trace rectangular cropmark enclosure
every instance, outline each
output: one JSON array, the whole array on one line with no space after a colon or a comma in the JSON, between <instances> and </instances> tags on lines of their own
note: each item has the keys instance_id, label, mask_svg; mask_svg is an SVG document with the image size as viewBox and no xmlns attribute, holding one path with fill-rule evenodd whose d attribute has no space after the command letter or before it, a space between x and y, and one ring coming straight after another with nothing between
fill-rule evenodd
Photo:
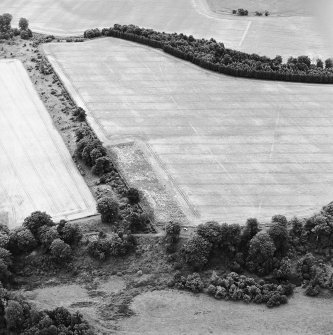
<instances>
[{"instance_id":1,"label":"rectangular cropmark enclosure","mask_svg":"<svg viewBox=\"0 0 333 335\"><path fill-rule=\"evenodd\" d=\"M73 219L95 214L95 201L89 189L75 166L63 141L54 126L51 119L33 86L28 75L21 62L17 60L1 60L0 65L0 170L0 217L5 220L11 228L20 225L25 217L35 210L45 211L56 220L63 219Z\"/></svg>"},{"instance_id":2,"label":"rectangular cropmark enclosure","mask_svg":"<svg viewBox=\"0 0 333 335\"><path fill-rule=\"evenodd\" d=\"M266 223L275 214L306 216L333 200L333 86L264 81L230 77L214 73L165 54L161 51L119 39L107 38L84 43L60 44L49 44L44 46L49 58L68 87L78 100L83 101L91 116L92 125L98 133L111 143L120 143L135 139L156 161L156 166L163 170L183 201L184 208L192 214L191 222L196 223L209 220L243 223L250 217L256 217Z\"/></svg>"}]
</instances>

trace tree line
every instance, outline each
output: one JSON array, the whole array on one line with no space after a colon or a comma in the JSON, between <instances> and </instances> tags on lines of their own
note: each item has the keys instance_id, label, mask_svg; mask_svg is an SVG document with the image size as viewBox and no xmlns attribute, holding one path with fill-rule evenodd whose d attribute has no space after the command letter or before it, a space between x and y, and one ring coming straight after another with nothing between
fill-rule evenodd
<instances>
[{"instance_id":1,"label":"tree line","mask_svg":"<svg viewBox=\"0 0 333 335\"><path fill-rule=\"evenodd\" d=\"M113 27L100 30L96 28L87 30L83 33L85 38L93 38L101 36L108 36L125 39L153 47L162 49L167 53L179 58L189 61L206 69L225 74L234 76L258 79L300 82L319 83L333 83L333 59L329 58L325 60L317 59L314 64L308 56L291 57L284 63L282 57L278 55L274 58L241 52L236 50L226 48L223 43L219 42L212 38L210 40L204 39L197 39L190 35L160 32L150 29L141 28L134 25L123 25L115 24Z\"/></svg>"}]
</instances>

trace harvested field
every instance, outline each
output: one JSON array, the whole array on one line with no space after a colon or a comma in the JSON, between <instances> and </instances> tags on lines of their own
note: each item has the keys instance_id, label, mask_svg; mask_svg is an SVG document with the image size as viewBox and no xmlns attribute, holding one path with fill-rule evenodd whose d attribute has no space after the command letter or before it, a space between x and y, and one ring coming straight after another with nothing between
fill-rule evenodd
<instances>
[{"instance_id":1,"label":"harvested field","mask_svg":"<svg viewBox=\"0 0 333 335\"><path fill-rule=\"evenodd\" d=\"M37 210L46 211L56 220L63 219L73 219L95 214L95 201L89 189L75 166L69 153L62 139L56 130L46 109L36 92L21 62L17 60L1 60L0 65L0 123L2 127L0 134L0 211L11 228L21 224L23 219L33 211Z\"/></svg>"},{"instance_id":2,"label":"harvested field","mask_svg":"<svg viewBox=\"0 0 333 335\"><path fill-rule=\"evenodd\" d=\"M44 48L69 90L80 104L90 112L90 121L99 135L109 144L124 143L135 140L141 147L164 181L169 181L176 191L180 202L193 223L214 219L221 221L244 223L248 217L255 217L266 222L273 214L296 215L308 215L333 199L333 122L333 86L260 81L235 78L212 73L148 47L117 39L107 38L79 44L48 44Z\"/></svg>"},{"instance_id":3,"label":"harvested field","mask_svg":"<svg viewBox=\"0 0 333 335\"><path fill-rule=\"evenodd\" d=\"M116 23L123 24L134 24L161 31L191 34L197 37L214 38L225 43L227 47L274 57L279 54L285 57L306 54L312 57L320 56L327 58L333 54L333 50L327 47L328 39L323 37L325 33L317 31L323 26L322 18L318 27L317 21L312 17L304 15L289 17L239 17L233 16L229 13L216 13L212 11L205 0L165 0L156 2L152 0L139 0L134 2L129 0L118 1L114 0L82 0L78 3L74 0L55 1L49 0L2 0L0 4L0 12L8 12L13 14L15 23L22 16L28 18L34 31L63 35L82 34L85 29L99 27L108 27ZM283 9L291 14L299 14L299 5L284 1L285 5ZM230 6L230 0L220 0L218 6ZM249 1L239 0L239 4L243 3L245 9Z\"/></svg>"},{"instance_id":4,"label":"harvested field","mask_svg":"<svg viewBox=\"0 0 333 335\"><path fill-rule=\"evenodd\" d=\"M145 334L149 335L158 334L162 335L173 334L193 335L206 334L255 335L259 334L282 335L331 335L333 326L332 315L332 299L309 298L299 293L285 305L278 308L269 309L265 306L216 300L204 294L196 295L190 293L173 291L154 291L137 296L131 306L136 315L128 319L122 320L119 324L121 334Z\"/></svg>"},{"instance_id":5,"label":"harvested field","mask_svg":"<svg viewBox=\"0 0 333 335\"><path fill-rule=\"evenodd\" d=\"M308 0L207 0L209 7L215 12L230 14L233 9L243 8L248 10L250 13L250 15L256 11L262 11L269 10L270 15L291 16L299 15L304 16L309 16L313 13L311 4L314 1Z\"/></svg>"}]
</instances>

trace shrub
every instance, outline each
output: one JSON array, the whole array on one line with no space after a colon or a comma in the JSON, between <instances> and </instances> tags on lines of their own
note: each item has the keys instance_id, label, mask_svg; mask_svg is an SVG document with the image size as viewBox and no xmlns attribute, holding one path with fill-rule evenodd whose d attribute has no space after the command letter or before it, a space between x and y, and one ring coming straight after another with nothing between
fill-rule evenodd
<instances>
[{"instance_id":1,"label":"shrub","mask_svg":"<svg viewBox=\"0 0 333 335\"><path fill-rule=\"evenodd\" d=\"M63 326L67 327L71 324L71 320L72 318L71 314L66 308L62 307L57 307L52 311L48 312L48 314L53 321L56 326L65 325Z\"/></svg>"},{"instance_id":2,"label":"shrub","mask_svg":"<svg viewBox=\"0 0 333 335\"><path fill-rule=\"evenodd\" d=\"M26 31L29 27L29 23L27 19L25 18L20 18L19 23L19 28L22 30Z\"/></svg>"},{"instance_id":3,"label":"shrub","mask_svg":"<svg viewBox=\"0 0 333 335\"><path fill-rule=\"evenodd\" d=\"M329 69L333 68L333 58L329 58L325 60L325 68L328 69Z\"/></svg>"},{"instance_id":4,"label":"shrub","mask_svg":"<svg viewBox=\"0 0 333 335\"><path fill-rule=\"evenodd\" d=\"M305 290L305 294L308 296L314 297L315 296L319 295L320 291L320 286L318 285L314 285L310 284L310 286L309 284Z\"/></svg>"},{"instance_id":5,"label":"shrub","mask_svg":"<svg viewBox=\"0 0 333 335\"><path fill-rule=\"evenodd\" d=\"M197 234L212 244L212 246L216 248L220 247L220 245L222 241L222 230L220 224L215 221L210 221L206 223L198 225L197 230Z\"/></svg>"},{"instance_id":6,"label":"shrub","mask_svg":"<svg viewBox=\"0 0 333 335\"><path fill-rule=\"evenodd\" d=\"M286 227L288 222L285 216L283 215L277 215L273 216L271 221L273 222L271 223L277 223L281 224L281 225ZM304 55L303 57L305 57Z\"/></svg>"},{"instance_id":7,"label":"shrub","mask_svg":"<svg viewBox=\"0 0 333 335\"><path fill-rule=\"evenodd\" d=\"M103 223L107 223L111 224L118 220L118 216L119 208L118 203L111 198L109 197L101 197L97 202L97 210L101 215L101 219Z\"/></svg>"},{"instance_id":8,"label":"shrub","mask_svg":"<svg viewBox=\"0 0 333 335\"><path fill-rule=\"evenodd\" d=\"M201 270L204 265L208 263L208 258L211 251L212 245L210 243L200 236L194 236L186 242L182 248L182 254L184 261L195 269Z\"/></svg>"},{"instance_id":9,"label":"shrub","mask_svg":"<svg viewBox=\"0 0 333 335\"><path fill-rule=\"evenodd\" d=\"M90 242L88 246L88 254L95 259L104 260L110 255L110 251L111 243L109 239L98 239L98 240Z\"/></svg>"},{"instance_id":10,"label":"shrub","mask_svg":"<svg viewBox=\"0 0 333 335\"><path fill-rule=\"evenodd\" d=\"M287 228L283 221L279 221L271 226L268 231L269 236L271 237L273 241L276 248L276 252L280 255L285 255L288 249L288 238L289 236Z\"/></svg>"},{"instance_id":11,"label":"shrub","mask_svg":"<svg viewBox=\"0 0 333 335\"><path fill-rule=\"evenodd\" d=\"M249 247L249 244L251 240L260 230L259 226L259 222L254 218L248 218L245 226L241 233L240 242L240 249L242 250L245 255L247 255Z\"/></svg>"},{"instance_id":12,"label":"shrub","mask_svg":"<svg viewBox=\"0 0 333 335\"><path fill-rule=\"evenodd\" d=\"M3 248L7 248L8 246L9 240L9 236L6 234L0 233L0 247Z\"/></svg>"},{"instance_id":13,"label":"shrub","mask_svg":"<svg viewBox=\"0 0 333 335\"><path fill-rule=\"evenodd\" d=\"M101 35L101 31L97 28L93 29L90 29L85 31L84 34L84 38L91 38L100 37Z\"/></svg>"},{"instance_id":14,"label":"shrub","mask_svg":"<svg viewBox=\"0 0 333 335\"><path fill-rule=\"evenodd\" d=\"M117 234L112 233L108 238L99 238L98 240L90 242L88 246L88 254L94 258L102 261L106 259L110 256L121 256L125 255L132 250L135 246L135 238L131 235L126 235L121 237Z\"/></svg>"},{"instance_id":15,"label":"shrub","mask_svg":"<svg viewBox=\"0 0 333 335\"><path fill-rule=\"evenodd\" d=\"M72 256L72 251L70 247L70 246L60 239L56 239L51 243L50 248L50 253L53 260L58 263L64 263L70 260Z\"/></svg>"},{"instance_id":16,"label":"shrub","mask_svg":"<svg viewBox=\"0 0 333 335\"><path fill-rule=\"evenodd\" d=\"M111 171L112 169L112 164L109 158L107 157L100 157L95 160L95 164L92 168L92 173L95 175L100 176ZM96 156L96 151L97 149L92 150L92 151L90 156L95 158ZM101 155L102 153L98 150ZM93 156L94 154L95 156L95 157Z\"/></svg>"},{"instance_id":17,"label":"shrub","mask_svg":"<svg viewBox=\"0 0 333 335\"><path fill-rule=\"evenodd\" d=\"M9 238L8 249L14 254L29 253L34 250L37 246L37 242L30 230L24 227L20 227L14 229L10 231Z\"/></svg>"},{"instance_id":18,"label":"shrub","mask_svg":"<svg viewBox=\"0 0 333 335\"><path fill-rule=\"evenodd\" d=\"M167 241L172 243L176 243L178 242L181 228L180 224L177 222L171 221L167 224L166 229L166 237Z\"/></svg>"},{"instance_id":19,"label":"shrub","mask_svg":"<svg viewBox=\"0 0 333 335\"><path fill-rule=\"evenodd\" d=\"M259 275L263 275L267 274L271 272L273 268L273 257L276 249L273 241L267 233L263 232L260 232L251 239L249 249L249 255L247 261L247 265L251 271L258 273Z\"/></svg>"},{"instance_id":20,"label":"shrub","mask_svg":"<svg viewBox=\"0 0 333 335\"><path fill-rule=\"evenodd\" d=\"M51 218L52 217L44 212L36 211L31 214L31 215L24 219L23 226L30 230L35 237L38 236L38 230L43 226L50 226L54 225L54 223Z\"/></svg>"},{"instance_id":21,"label":"shrub","mask_svg":"<svg viewBox=\"0 0 333 335\"><path fill-rule=\"evenodd\" d=\"M79 107L74 110L73 115L77 121L82 122L86 120L86 113L84 109L80 107Z\"/></svg>"},{"instance_id":22,"label":"shrub","mask_svg":"<svg viewBox=\"0 0 333 335\"><path fill-rule=\"evenodd\" d=\"M186 280L185 287L189 290L195 293L198 293L203 291L204 285L199 274L198 273L194 273L190 275L189 275Z\"/></svg>"},{"instance_id":23,"label":"shrub","mask_svg":"<svg viewBox=\"0 0 333 335\"><path fill-rule=\"evenodd\" d=\"M27 30L21 30L20 35L21 39L26 40L28 40L30 37L29 31Z\"/></svg>"},{"instance_id":24,"label":"shrub","mask_svg":"<svg viewBox=\"0 0 333 335\"><path fill-rule=\"evenodd\" d=\"M48 226L44 226L39 229L39 240L42 246L46 251L49 250L50 247L53 241L60 238L56 228L55 226L50 227Z\"/></svg>"},{"instance_id":25,"label":"shrub","mask_svg":"<svg viewBox=\"0 0 333 335\"><path fill-rule=\"evenodd\" d=\"M12 254L7 249L1 248L0 249L0 259L8 266L10 266L12 263Z\"/></svg>"},{"instance_id":26,"label":"shrub","mask_svg":"<svg viewBox=\"0 0 333 335\"><path fill-rule=\"evenodd\" d=\"M131 204L135 204L139 203L140 199L140 195L138 190L134 188L129 188L128 192L127 193L127 197L129 201Z\"/></svg>"},{"instance_id":27,"label":"shrub","mask_svg":"<svg viewBox=\"0 0 333 335\"><path fill-rule=\"evenodd\" d=\"M248 10L246 10L241 8L237 10L237 15L242 16L247 16L248 14Z\"/></svg>"},{"instance_id":28,"label":"shrub","mask_svg":"<svg viewBox=\"0 0 333 335\"><path fill-rule=\"evenodd\" d=\"M9 300L8 303L7 307L5 309L5 318L8 330L16 331L20 330L24 322L24 312L22 307L21 304L16 301L12 300Z\"/></svg>"},{"instance_id":29,"label":"shrub","mask_svg":"<svg viewBox=\"0 0 333 335\"><path fill-rule=\"evenodd\" d=\"M77 245L80 241L82 239L83 235L82 231L78 224L74 223L67 222L63 220L62 220L58 226L57 228L58 234L59 234L61 239L66 243L72 246L73 245Z\"/></svg>"}]
</instances>

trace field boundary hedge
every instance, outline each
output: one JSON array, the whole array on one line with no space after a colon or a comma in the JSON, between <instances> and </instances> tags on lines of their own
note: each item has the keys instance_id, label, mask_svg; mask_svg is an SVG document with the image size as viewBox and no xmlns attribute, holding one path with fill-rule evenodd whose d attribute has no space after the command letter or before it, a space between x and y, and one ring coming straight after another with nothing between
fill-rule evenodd
<instances>
[{"instance_id":1,"label":"field boundary hedge","mask_svg":"<svg viewBox=\"0 0 333 335\"><path fill-rule=\"evenodd\" d=\"M293 73L289 73L274 71L261 71L250 69L235 68L235 67L222 64L217 64L192 55L172 46L168 43L133 33L124 32L114 28L105 28L100 31L97 29L88 30L84 33L84 37L91 38L102 36L108 36L122 39L149 46L154 48L161 49L165 52L175 57L188 61L205 69L231 76L265 80L281 81L310 83L331 84L333 83L333 71L327 71L322 68L323 74ZM230 52L237 53L251 57L252 55L243 53L233 50L229 50ZM162 33L154 32L155 35L166 33ZM174 36L174 34L169 34L170 36ZM233 66L238 66L239 63L235 65ZM181 34L178 36L185 36ZM265 57L260 57L263 58L269 58Z\"/></svg>"}]
</instances>

